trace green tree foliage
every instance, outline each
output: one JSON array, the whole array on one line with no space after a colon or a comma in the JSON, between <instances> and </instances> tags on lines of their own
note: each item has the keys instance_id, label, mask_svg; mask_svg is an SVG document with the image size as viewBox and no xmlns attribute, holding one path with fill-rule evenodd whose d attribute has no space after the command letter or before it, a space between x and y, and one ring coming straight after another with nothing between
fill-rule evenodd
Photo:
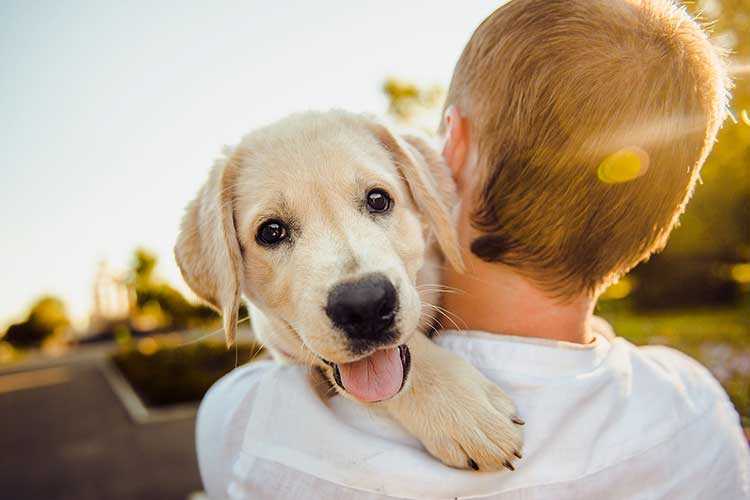
<instances>
[{"instance_id":1,"label":"green tree foliage","mask_svg":"<svg viewBox=\"0 0 750 500\"><path fill-rule=\"evenodd\" d=\"M140 248L135 251L132 261L130 272L130 280L136 295L135 315L151 314L158 316L157 320L160 328L176 329L190 327L215 320L218 316L209 306L192 304L180 292L158 277L155 272L158 262L156 255L146 249Z\"/></svg>"},{"instance_id":2,"label":"green tree foliage","mask_svg":"<svg viewBox=\"0 0 750 500\"><path fill-rule=\"evenodd\" d=\"M425 132L433 133L440 118L439 113L445 98L445 92L442 86L438 85L427 87L421 87L413 83L390 77L383 83L382 89L388 101L388 114L398 122L414 127L422 128Z\"/></svg>"},{"instance_id":3,"label":"green tree foliage","mask_svg":"<svg viewBox=\"0 0 750 500\"><path fill-rule=\"evenodd\" d=\"M714 258L738 261L750 261L750 120L746 123L743 119L743 111L750 114L750 22L750 0L701 0L696 3L686 2L687 7L708 23L716 41L729 49L735 83L731 108L734 119L727 120L719 135L718 140L702 171L702 181L681 221L681 226L676 229L665 252L666 256L709 256Z\"/></svg>"},{"instance_id":4,"label":"green tree foliage","mask_svg":"<svg viewBox=\"0 0 750 500\"><path fill-rule=\"evenodd\" d=\"M750 13L750 0L702 0L684 4L706 23L716 43L728 49L734 86L730 108L732 115L725 123L719 134L717 141L701 172L701 182L680 221L680 225L673 231L665 251L635 269L633 275L640 286L636 286L633 301L636 306L647 309L722 304L736 304L748 301L748 285L732 277L731 269L739 263L750 261L750 116Z\"/></svg>"},{"instance_id":5,"label":"green tree foliage","mask_svg":"<svg viewBox=\"0 0 750 500\"><path fill-rule=\"evenodd\" d=\"M154 277L154 271L158 262L156 255L143 248L139 248L135 250L132 261L131 270L132 276L136 283L149 283L153 281Z\"/></svg>"},{"instance_id":6,"label":"green tree foliage","mask_svg":"<svg viewBox=\"0 0 750 500\"><path fill-rule=\"evenodd\" d=\"M60 299L52 296L43 296L32 307L27 318L23 322L12 324L1 339L16 347L27 348L40 346L44 340L53 335L64 332L70 325L64 304Z\"/></svg>"}]
</instances>

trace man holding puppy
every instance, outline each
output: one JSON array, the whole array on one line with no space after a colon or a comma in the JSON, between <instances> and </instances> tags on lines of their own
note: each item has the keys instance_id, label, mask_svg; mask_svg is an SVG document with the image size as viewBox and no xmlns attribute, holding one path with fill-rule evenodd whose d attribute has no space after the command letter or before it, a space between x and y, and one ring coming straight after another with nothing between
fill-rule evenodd
<instances>
[{"instance_id":1,"label":"man holding puppy","mask_svg":"<svg viewBox=\"0 0 750 500\"><path fill-rule=\"evenodd\" d=\"M526 424L524 456L513 472L484 474L447 468L419 449L415 441L390 421L340 397L322 406L308 387L291 388L299 414L293 420L268 413L271 403L255 397L259 386L277 383L272 369L258 366L236 370L211 390L201 408L198 426L199 459L206 490L215 498L504 498L747 498L750 494L750 459L736 413L722 388L701 365L676 351L660 347L637 348L620 338L592 314L599 294L608 285L663 245L686 203L725 114L728 84L724 64L697 24L668 0L515 0L497 10L475 31L455 69L445 112L443 155L452 172L461 197L458 224L467 272L461 275L447 268L443 283L459 292L445 295L443 304L467 332L444 332L435 342L465 358L510 394ZM281 450L288 458L282 463L257 455L238 461L247 451L249 437ZM277 419L273 436L256 436L246 427L253 413ZM386 451L396 459L374 472L356 452L363 449L375 456Z\"/></svg>"}]
</instances>

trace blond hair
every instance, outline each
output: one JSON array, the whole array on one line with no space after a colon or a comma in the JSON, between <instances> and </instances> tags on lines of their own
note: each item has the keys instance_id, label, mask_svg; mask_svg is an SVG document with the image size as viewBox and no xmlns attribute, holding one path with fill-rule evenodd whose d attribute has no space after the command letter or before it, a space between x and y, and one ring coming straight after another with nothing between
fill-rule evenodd
<instances>
[{"instance_id":1,"label":"blond hair","mask_svg":"<svg viewBox=\"0 0 750 500\"><path fill-rule=\"evenodd\" d=\"M661 249L690 196L726 111L728 81L724 61L697 23L683 9L666 0L514 0L496 10L477 28L458 61L445 105L457 105L468 118L471 141L477 152L478 173L471 223L482 233L470 248L481 259L515 266L559 297L573 296L582 292L595 293L656 251ZM641 162L639 171L626 182L601 176L602 163L622 157Z\"/></svg>"}]
</instances>

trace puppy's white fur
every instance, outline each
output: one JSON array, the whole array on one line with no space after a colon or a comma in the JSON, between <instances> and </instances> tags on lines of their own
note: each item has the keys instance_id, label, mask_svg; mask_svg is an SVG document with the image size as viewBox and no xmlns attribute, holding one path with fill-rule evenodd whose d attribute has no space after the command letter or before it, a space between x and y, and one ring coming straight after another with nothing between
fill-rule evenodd
<instances>
[{"instance_id":1,"label":"puppy's white fur","mask_svg":"<svg viewBox=\"0 0 750 500\"><path fill-rule=\"evenodd\" d=\"M436 289L427 285L437 284L443 258L459 270L463 264L449 209L454 201L452 181L439 157L425 142L414 137L398 137L382 124L363 116L338 111L294 115L248 135L213 166L208 180L188 207L174 253L188 286L222 313L228 344L234 341L241 294L247 298L254 332L279 360L316 365L331 378L330 369L320 358L343 364L361 358L363 353L352 353L344 333L334 327L324 311L330 289L338 283L376 272L387 277L397 290L399 303L393 345L408 344L413 365L406 384L395 398L380 403L442 462L462 469L477 464L482 471L508 467L520 449L522 437L514 418L515 407L503 392L458 357L437 347L421 333L430 321L422 306L437 302ZM281 219L291 227L289 240L271 249L255 242L259 225L270 219ZM376 187L386 190L394 201L388 217L374 217L363 208L365 193Z\"/></svg>"}]
</instances>

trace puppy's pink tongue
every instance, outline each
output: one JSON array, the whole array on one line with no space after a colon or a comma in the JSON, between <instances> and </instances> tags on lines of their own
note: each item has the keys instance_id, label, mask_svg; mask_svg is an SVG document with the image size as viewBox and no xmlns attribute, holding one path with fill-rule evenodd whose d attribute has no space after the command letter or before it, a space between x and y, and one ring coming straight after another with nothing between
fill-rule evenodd
<instances>
[{"instance_id":1,"label":"puppy's pink tongue","mask_svg":"<svg viewBox=\"0 0 750 500\"><path fill-rule=\"evenodd\" d=\"M404 369L398 348L392 348L377 351L367 357L355 362L339 365L340 378L345 389L351 394L360 400L366 402L373 402L387 399L397 394L401 387L403 381Z\"/></svg>"}]
</instances>

